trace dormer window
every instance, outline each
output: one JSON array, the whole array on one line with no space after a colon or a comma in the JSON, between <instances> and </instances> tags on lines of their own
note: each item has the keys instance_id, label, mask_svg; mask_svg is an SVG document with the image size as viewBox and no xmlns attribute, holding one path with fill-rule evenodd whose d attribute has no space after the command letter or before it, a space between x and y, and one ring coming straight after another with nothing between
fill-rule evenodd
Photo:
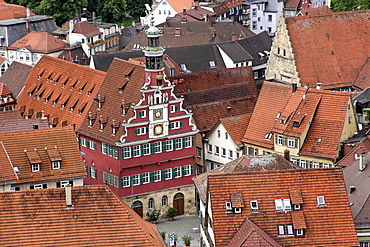
<instances>
[{"instance_id":1,"label":"dormer window","mask_svg":"<svg viewBox=\"0 0 370 247\"><path fill-rule=\"evenodd\" d=\"M40 164L38 163L34 164L32 164L31 167L32 172L40 172Z\"/></svg>"},{"instance_id":2,"label":"dormer window","mask_svg":"<svg viewBox=\"0 0 370 247\"><path fill-rule=\"evenodd\" d=\"M327 206L325 203L325 201L324 196L317 196L317 207L322 207Z\"/></svg>"},{"instance_id":3,"label":"dormer window","mask_svg":"<svg viewBox=\"0 0 370 247\"><path fill-rule=\"evenodd\" d=\"M258 203L255 199L254 201L250 201L251 211L252 212L258 212Z\"/></svg>"},{"instance_id":4,"label":"dormer window","mask_svg":"<svg viewBox=\"0 0 370 247\"><path fill-rule=\"evenodd\" d=\"M234 210L234 211L236 214L240 214L242 210L241 211L241 207L236 207Z\"/></svg>"},{"instance_id":5,"label":"dormer window","mask_svg":"<svg viewBox=\"0 0 370 247\"><path fill-rule=\"evenodd\" d=\"M14 166L13 169L16 174L19 174L20 172L18 166Z\"/></svg>"},{"instance_id":6,"label":"dormer window","mask_svg":"<svg viewBox=\"0 0 370 247\"><path fill-rule=\"evenodd\" d=\"M295 143L296 143L294 138L290 137L289 137L287 141L287 146L291 148L295 148L296 147Z\"/></svg>"},{"instance_id":7,"label":"dormer window","mask_svg":"<svg viewBox=\"0 0 370 247\"><path fill-rule=\"evenodd\" d=\"M299 236L303 236L303 229L296 229L296 235Z\"/></svg>"},{"instance_id":8,"label":"dormer window","mask_svg":"<svg viewBox=\"0 0 370 247\"><path fill-rule=\"evenodd\" d=\"M301 210L301 205L299 204L294 204L294 210L299 211L297 210Z\"/></svg>"},{"instance_id":9,"label":"dormer window","mask_svg":"<svg viewBox=\"0 0 370 247\"><path fill-rule=\"evenodd\" d=\"M61 166L60 165L60 161L53 161L52 164L52 169L55 170L59 170Z\"/></svg>"},{"instance_id":10,"label":"dormer window","mask_svg":"<svg viewBox=\"0 0 370 247\"><path fill-rule=\"evenodd\" d=\"M273 133L270 132L266 133L266 134L264 138L264 140L270 140L272 136L272 134Z\"/></svg>"},{"instance_id":11,"label":"dormer window","mask_svg":"<svg viewBox=\"0 0 370 247\"><path fill-rule=\"evenodd\" d=\"M231 211L232 213L232 209L231 202L227 202L225 203L226 207L226 211L230 213Z\"/></svg>"},{"instance_id":12,"label":"dormer window","mask_svg":"<svg viewBox=\"0 0 370 247\"><path fill-rule=\"evenodd\" d=\"M291 206L290 199L275 199L276 212L277 211L290 211L292 209Z\"/></svg>"}]
</instances>

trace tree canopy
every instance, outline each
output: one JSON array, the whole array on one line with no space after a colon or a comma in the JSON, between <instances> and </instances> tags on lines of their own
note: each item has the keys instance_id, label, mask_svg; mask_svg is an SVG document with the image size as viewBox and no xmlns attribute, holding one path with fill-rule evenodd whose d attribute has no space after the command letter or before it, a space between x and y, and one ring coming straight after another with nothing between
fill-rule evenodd
<instances>
[{"instance_id":1,"label":"tree canopy","mask_svg":"<svg viewBox=\"0 0 370 247\"><path fill-rule=\"evenodd\" d=\"M331 7L334 12L349 11L363 9L370 9L370 0L332 0L331 5L332 3L332 7Z\"/></svg>"}]
</instances>

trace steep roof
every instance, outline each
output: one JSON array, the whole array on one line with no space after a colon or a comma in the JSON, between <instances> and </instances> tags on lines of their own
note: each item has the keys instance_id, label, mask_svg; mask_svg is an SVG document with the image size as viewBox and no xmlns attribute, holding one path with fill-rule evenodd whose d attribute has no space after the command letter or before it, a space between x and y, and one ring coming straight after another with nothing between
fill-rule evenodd
<instances>
[{"instance_id":1,"label":"steep roof","mask_svg":"<svg viewBox=\"0 0 370 247\"><path fill-rule=\"evenodd\" d=\"M63 50L67 43L57 38L45 31L43 32L39 32L33 31L35 32L31 32L25 36L15 42L8 47L9 50L17 50L23 47L27 48L30 51L34 53L42 53L46 54L54 52Z\"/></svg>"},{"instance_id":2,"label":"steep roof","mask_svg":"<svg viewBox=\"0 0 370 247\"><path fill-rule=\"evenodd\" d=\"M72 62L77 64L89 66L90 62L90 57L87 56L83 50L81 46L70 47L66 48L59 54L58 58Z\"/></svg>"},{"instance_id":3,"label":"steep roof","mask_svg":"<svg viewBox=\"0 0 370 247\"><path fill-rule=\"evenodd\" d=\"M9 89L4 83L0 83L0 96L3 96L8 95L13 93L9 90Z\"/></svg>"},{"instance_id":4,"label":"steep roof","mask_svg":"<svg viewBox=\"0 0 370 247\"><path fill-rule=\"evenodd\" d=\"M242 145L241 141L244 136L244 134L249 123L252 113L247 113L249 114L244 114L220 119L220 121L223 125L231 137L234 142L238 145Z\"/></svg>"},{"instance_id":5,"label":"steep roof","mask_svg":"<svg viewBox=\"0 0 370 247\"><path fill-rule=\"evenodd\" d=\"M208 176L215 174L222 174L235 173L255 171L278 170L296 169L300 167L288 161L278 154L271 154L269 155L244 155L236 159L207 172L200 174L193 178L193 181L196 187L199 194L201 200L205 203L207 199L207 188Z\"/></svg>"},{"instance_id":6,"label":"steep roof","mask_svg":"<svg viewBox=\"0 0 370 247\"><path fill-rule=\"evenodd\" d=\"M336 163L336 165L342 167L346 167L350 165L354 162L356 161L355 156L357 154L366 153L370 152L370 140L367 135L365 138L365 139L357 143L356 146L351 149L340 161Z\"/></svg>"},{"instance_id":7,"label":"steep roof","mask_svg":"<svg viewBox=\"0 0 370 247\"><path fill-rule=\"evenodd\" d=\"M142 96L140 91L144 83L145 75L144 66L133 63L116 58L113 61L109 69L102 85L97 94L98 96L96 101L87 109L89 113L85 118L78 132L100 140L104 139L108 143L114 144L124 134L122 125L123 121L126 121L133 116L134 112L131 107L133 104L137 104L140 100ZM96 119L95 124L89 127L89 120L93 117ZM100 130L100 123L98 123L103 121L106 125L104 131ZM112 134L112 126L117 127L118 128L114 137ZM129 109L123 117L122 115L122 107ZM102 107L98 109L99 97L102 101ZM122 105L122 100L124 100L125 106ZM121 88L123 92L119 92ZM128 78L127 83L125 80Z\"/></svg>"},{"instance_id":8,"label":"steep roof","mask_svg":"<svg viewBox=\"0 0 370 247\"><path fill-rule=\"evenodd\" d=\"M87 176L83 165L82 158L80 154L78 144L75 133L72 127L66 127L64 128L40 129L23 131L0 133L0 140L2 143L4 149L13 166L18 166L19 171L18 175L19 179L17 183L24 183L40 181L45 181L59 179L64 179ZM53 170L51 166L51 161L46 150L54 150L56 147L61 157L61 170ZM29 159L34 153L40 164L40 172L32 172L30 162L34 161Z\"/></svg>"},{"instance_id":9,"label":"steep roof","mask_svg":"<svg viewBox=\"0 0 370 247\"><path fill-rule=\"evenodd\" d=\"M290 40L294 51L295 63L297 66L302 85L315 86L316 83L323 83L323 87L351 86L365 61L370 57L370 50L367 45L368 41L364 34L370 27L370 23L362 21L370 18L370 10L358 10L360 11L340 12L336 12L331 14L317 15L311 15L286 18L286 22ZM352 52L347 52L349 47Z\"/></svg>"},{"instance_id":10,"label":"steep roof","mask_svg":"<svg viewBox=\"0 0 370 247\"><path fill-rule=\"evenodd\" d=\"M13 93L16 98L18 98L24 86L29 74L33 67L32 66L17 62L18 61L13 61L12 63L2 76L0 78L0 83L4 83Z\"/></svg>"},{"instance_id":11,"label":"steep roof","mask_svg":"<svg viewBox=\"0 0 370 247\"><path fill-rule=\"evenodd\" d=\"M323 7L311 8L305 9L298 11L303 15L313 15L330 14L334 12L327 6L321 6Z\"/></svg>"},{"instance_id":12,"label":"steep roof","mask_svg":"<svg viewBox=\"0 0 370 247\"><path fill-rule=\"evenodd\" d=\"M55 126L62 126L74 124L76 129L80 126L98 91L104 79L106 73L92 69L49 56L43 56L32 70L26 82L25 88L18 100L18 107L24 115L31 117L40 117L43 115L49 119L50 123Z\"/></svg>"},{"instance_id":13,"label":"steep roof","mask_svg":"<svg viewBox=\"0 0 370 247\"><path fill-rule=\"evenodd\" d=\"M4 20L13 19L23 18L27 17L26 9L27 8L20 5L9 4L7 3L3 0L1 0L0 3L0 20ZM32 16L36 15L32 12L30 12L31 16Z\"/></svg>"},{"instance_id":14,"label":"steep roof","mask_svg":"<svg viewBox=\"0 0 370 247\"><path fill-rule=\"evenodd\" d=\"M9 184L14 183L18 180L18 177L11 162L6 153L6 151L2 142L0 140L0 183L1 185L5 184Z\"/></svg>"},{"instance_id":15,"label":"steep roof","mask_svg":"<svg viewBox=\"0 0 370 247\"><path fill-rule=\"evenodd\" d=\"M176 10L174 11L179 12L183 11L183 9L188 9L194 5L194 1L192 0L165 0Z\"/></svg>"},{"instance_id":16,"label":"steep roof","mask_svg":"<svg viewBox=\"0 0 370 247\"><path fill-rule=\"evenodd\" d=\"M292 86L274 82L269 82L265 81L261 91L249 124L243 140L244 142L261 146L271 149L274 148L273 138L266 140L265 135L273 132L289 136L300 137L308 126L309 128L308 133L299 152L303 155L317 156L334 160L337 156L347 112L348 105L350 101L350 93L323 90L299 88L292 94ZM279 123L284 120L284 124Z\"/></svg>"},{"instance_id":17,"label":"steep roof","mask_svg":"<svg viewBox=\"0 0 370 247\"><path fill-rule=\"evenodd\" d=\"M216 45L223 50L230 58L234 63L243 62L247 60L253 60L253 57L241 46L235 41L231 42L220 43Z\"/></svg>"},{"instance_id":18,"label":"steep roof","mask_svg":"<svg viewBox=\"0 0 370 247\"><path fill-rule=\"evenodd\" d=\"M48 120L45 118L38 118L26 119L22 118L21 114L19 110L13 110L9 111L6 111L0 112L0 133L19 131L30 130L37 128L40 129L49 128Z\"/></svg>"},{"instance_id":19,"label":"steep roof","mask_svg":"<svg viewBox=\"0 0 370 247\"><path fill-rule=\"evenodd\" d=\"M0 238L0 244L8 246L127 246L166 246L156 227L145 221L107 187L102 185L82 186L71 187L73 209L66 209L66 197L65 188L44 189L1 193L0 206L4 209L0 212L2 231Z\"/></svg>"},{"instance_id":20,"label":"steep roof","mask_svg":"<svg viewBox=\"0 0 370 247\"><path fill-rule=\"evenodd\" d=\"M243 173L215 174L208 177L208 182L210 205L212 212L213 230L215 238L215 246L225 246L241 227L245 219L248 218L279 243L284 246L355 246L359 245L346 193L341 169L296 169L298 170L266 171ZM239 214L227 213L225 209L225 202L230 202L231 193L240 193L244 206ZM303 229L305 237L278 237L278 225L292 225L294 229ZM291 199L292 204L297 203L302 205L300 210L280 212L275 209L275 199ZM258 213L250 213L249 201L258 200ZM324 196L325 206L317 206L317 196ZM294 194L301 194L300 201L295 202Z\"/></svg>"},{"instance_id":21,"label":"steep roof","mask_svg":"<svg viewBox=\"0 0 370 247\"><path fill-rule=\"evenodd\" d=\"M98 35L101 33L98 28L94 26L86 21L82 22L79 22L75 24L74 25L73 33L78 33L83 35L86 37L91 37L97 35Z\"/></svg>"}]
</instances>

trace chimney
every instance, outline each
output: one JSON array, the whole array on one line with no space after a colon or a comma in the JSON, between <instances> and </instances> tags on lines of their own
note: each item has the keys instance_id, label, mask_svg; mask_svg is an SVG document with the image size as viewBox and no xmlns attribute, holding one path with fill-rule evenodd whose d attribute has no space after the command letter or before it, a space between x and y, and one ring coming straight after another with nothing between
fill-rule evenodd
<instances>
[{"instance_id":1,"label":"chimney","mask_svg":"<svg viewBox=\"0 0 370 247\"><path fill-rule=\"evenodd\" d=\"M213 16L209 15L208 22L209 26L212 26L213 20Z\"/></svg>"},{"instance_id":2,"label":"chimney","mask_svg":"<svg viewBox=\"0 0 370 247\"><path fill-rule=\"evenodd\" d=\"M290 151L287 149L285 149L284 152L284 159L287 159L285 160L290 161Z\"/></svg>"},{"instance_id":3,"label":"chimney","mask_svg":"<svg viewBox=\"0 0 370 247\"><path fill-rule=\"evenodd\" d=\"M183 9L183 14L186 15L186 8Z\"/></svg>"},{"instance_id":4,"label":"chimney","mask_svg":"<svg viewBox=\"0 0 370 247\"><path fill-rule=\"evenodd\" d=\"M316 83L316 89L321 90L322 88L322 83Z\"/></svg>"},{"instance_id":5,"label":"chimney","mask_svg":"<svg viewBox=\"0 0 370 247\"><path fill-rule=\"evenodd\" d=\"M296 82L292 82L292 94L296 92L297 88L297 83Z\"/></svg>"},{"instance_id":6,"label":"chimney","mask_svg":"<svg viewBox=\"0 0 370 247\"><path fill-rule=\"evenodd\" d=\"M362 171L364 170L366 166L365 161L365 153L360 153L359 156L359 170Z\"/></svg>"},{"instance_id":7,"label":"chimney","mask_svg":"<svg viewBox=\"0 0 370 247\"><path fill-rule=\"evenodd\" d=\"M96 14L94 11L92 14L93 22L94 27L96 24Z\"/></svg>"},{"instance_id":8,"label":"chimney","mask_svg":"<svg viewBox=\"0 0 370 247\"><path fill-rule=\"evenodd\" d=\"M233 41L237 40L238 36L234 33L232 33L232 41Z\"/></svg>"},{"instance_id":9,"label":"chimney","mask_svg":"<svg viewBox=\"0 0 370 247\"><path fill-rule=\"evenodd\" d=\"M30 10L28 7L26 10L26 17L27 15L26 20L26 32L27 34L30 33L30 27L29 22L30 14Z\"/></svg>"},{"instance_id":10,"label":"chimney","mask_svg":"<svg viewBox=\"0 0 370 247\"><path fill-rule=\"evenodd\" d=\"M66 198L66 208L69 209L73 209L72 202L72 198L71 185L67 185L65 188Z\"/></svg>"}]
</instances>

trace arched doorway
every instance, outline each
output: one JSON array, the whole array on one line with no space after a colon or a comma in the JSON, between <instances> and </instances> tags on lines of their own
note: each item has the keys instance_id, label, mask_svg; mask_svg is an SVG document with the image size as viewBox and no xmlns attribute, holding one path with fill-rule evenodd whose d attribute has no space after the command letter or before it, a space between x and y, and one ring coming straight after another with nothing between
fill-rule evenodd
<instances>
[{"instance_id":1,"label":"arched doorway","mask_svg":"<svg viewBox=\"0 0 370 247\"><path fill-rule=\"evenodd\" d=\"M141 217L143 217L143 205L141 201L135 201L132 205L132 209Z\"/></svg>"},{"instance_id":2,"label":"arched doorway","mask_svg":"<svg viewBox=\"0 0 370 247\"><path fill-rule=\"evenodd\" d=\"M179 215L184 214L184 195L182 193L179 193L175 194L175 195L173 199L173 207L177 209L177 214Z\"/></svg>"}]
</instances>

